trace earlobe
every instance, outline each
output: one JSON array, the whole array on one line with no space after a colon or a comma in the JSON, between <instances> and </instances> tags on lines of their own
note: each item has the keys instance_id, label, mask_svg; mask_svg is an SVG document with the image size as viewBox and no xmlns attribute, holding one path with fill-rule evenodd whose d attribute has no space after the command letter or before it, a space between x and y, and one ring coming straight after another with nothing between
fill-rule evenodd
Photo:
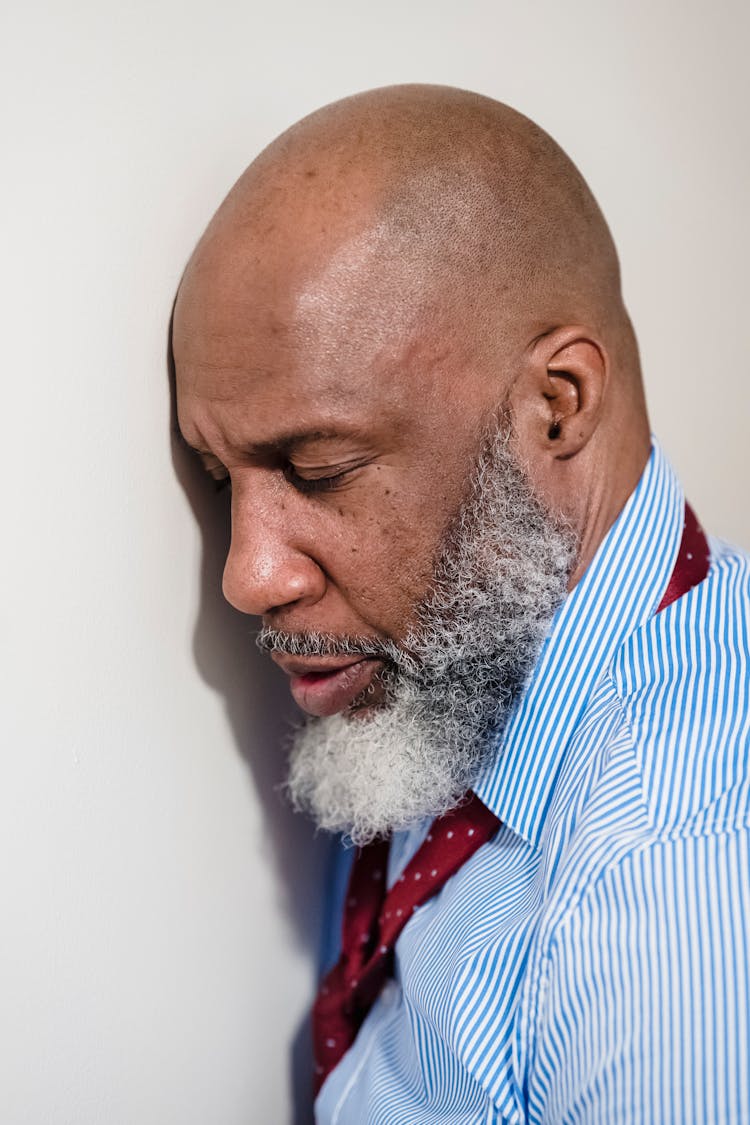
<instances>
[{"instance_id":1,"label":"earlobe","mask_svg":"<svg viewBox=\"0 0 750 1125\"><path fill-rule=\"evenodd\" d=\"M604 348L586 328L569 326L549 333L536 343L534 360L540 379L542 397L545 405L542 411L542 442L556 459L566 459L574 456L584 448L598 427L601 416L608 374L608 359Z\"/></svg>"}]
</instances>

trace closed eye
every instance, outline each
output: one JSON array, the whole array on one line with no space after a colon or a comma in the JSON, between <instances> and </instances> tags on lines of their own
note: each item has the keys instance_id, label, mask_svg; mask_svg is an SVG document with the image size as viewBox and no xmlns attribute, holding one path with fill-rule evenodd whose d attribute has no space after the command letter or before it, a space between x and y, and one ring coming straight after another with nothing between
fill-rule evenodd
<instances>
[{"instance_id":1,"label":"closed eye","mask_svg":"<svg viewBox=\"0 0 750 1125\"><path fill-rule=\"evenodd\" d=\"M334 491L345 483L347 477L362 466L357 464L329 475L314 477L302 477L293 464L288 464L283 470L284 478L299 492L306 495ZM223 466L215 465L209 469L216 493L231 489L231 475L223 469Z\"/></svg>"},{"instance_id":2,"label":"closed eye","mask_svg":"<svg viewBox=\"0 0 750 1125\"><path fill-rule=\"evenodd\" d=\"M309 478L301 476L293 465L287 465L283 472L286 480L299 492L305 494L323 493L334 490L341 486L349 475L361 466L357 465L327 476Z\"/></svg>"}]
</instances>

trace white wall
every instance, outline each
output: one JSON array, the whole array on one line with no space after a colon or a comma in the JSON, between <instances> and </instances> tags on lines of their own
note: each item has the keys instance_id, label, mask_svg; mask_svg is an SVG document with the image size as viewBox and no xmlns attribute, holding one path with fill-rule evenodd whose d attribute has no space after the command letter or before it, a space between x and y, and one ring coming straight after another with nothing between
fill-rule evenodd
<instances>
[{"instance_id":1,"label":"white wall","mask_svg":"<svg viewBox=\"0 0 750 1125\"><path fill-rule=\"evenodd\" d=\"M569 149L597 191L620 245L630 303L641 338L654 421L708 526L750 546L747 439L748 258L747 4L732 2L462 0L290 2L151 0L119 5L94 0L29 0L4 19L2 241L4 523L2 627L4 722L0 817L3 919L0 944L0 1119L4 1125L244 1125L293 1120L290 1052L312 989L320 860L306 825L287 813L272 789L281 772L278 738L285 690L254 657L249 624L222 608L218 592L223 515L220 504L170 456L165 332L172 296L190 247L223 193L259 147L292 120L324 101L369 86L414 79L465 85L509 101L538 119ZM306 1084L300 1039L298 1095Z\"/></svg>"}]
</instances>

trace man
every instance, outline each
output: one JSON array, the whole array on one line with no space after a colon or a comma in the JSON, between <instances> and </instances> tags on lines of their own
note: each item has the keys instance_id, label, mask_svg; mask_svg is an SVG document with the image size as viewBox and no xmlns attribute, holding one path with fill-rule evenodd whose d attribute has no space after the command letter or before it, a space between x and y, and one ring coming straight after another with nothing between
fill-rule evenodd
<instances>
[{"instance_id":1,"label":"man","mask_svg":"<svg viewBox=\"0 0 750 1125\"><path fill-rule=\"evenodd\" d=\"M294 739L288 785L295 804L359 845L344 910L341 957L324 981L314 1010L319 1122L736 1122L750 1120L750 1057L748 779L748 559L716 541L708 545L648 425L636 342L621 296L617 255L604 219L577 169L546 134L513 110L473 93L409 85L370 92L322 109L291 128L257 158L226 198L189 262L174 313L179 429L212 474L232 487L232 539L224 576L224 594L239 610L262 618L261 645L290 677L292 695L310 718Z\"/></svg>"}]
</instances>

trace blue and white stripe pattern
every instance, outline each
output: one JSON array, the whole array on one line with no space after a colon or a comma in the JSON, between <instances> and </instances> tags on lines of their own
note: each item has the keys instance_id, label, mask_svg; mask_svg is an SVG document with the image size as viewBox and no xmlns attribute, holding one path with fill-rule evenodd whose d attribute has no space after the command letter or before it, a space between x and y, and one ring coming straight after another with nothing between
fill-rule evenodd
<instances>
[{"instance_id":1,"label":"blue and white stripe pattern","mask_svg":"<svg viewBox=\"0 0 750 1125\"><path fill-rule=\"evenodd\" d=\"M395 975L365 1020L356 1042L324 1085L315 1105L320 1125L486 1125L559 1123L682 1125L750 1122L750 559L714 539L709 578L657 616L655 612L675 563L682 530L683 494L656 442L647 469L588 570L559 612L528 688L476 793L501 819L503 827L408 923L397 942ZM426 825L393 840L389 876L392 881L417 850Z\"/></svg>"}]
</instances>

